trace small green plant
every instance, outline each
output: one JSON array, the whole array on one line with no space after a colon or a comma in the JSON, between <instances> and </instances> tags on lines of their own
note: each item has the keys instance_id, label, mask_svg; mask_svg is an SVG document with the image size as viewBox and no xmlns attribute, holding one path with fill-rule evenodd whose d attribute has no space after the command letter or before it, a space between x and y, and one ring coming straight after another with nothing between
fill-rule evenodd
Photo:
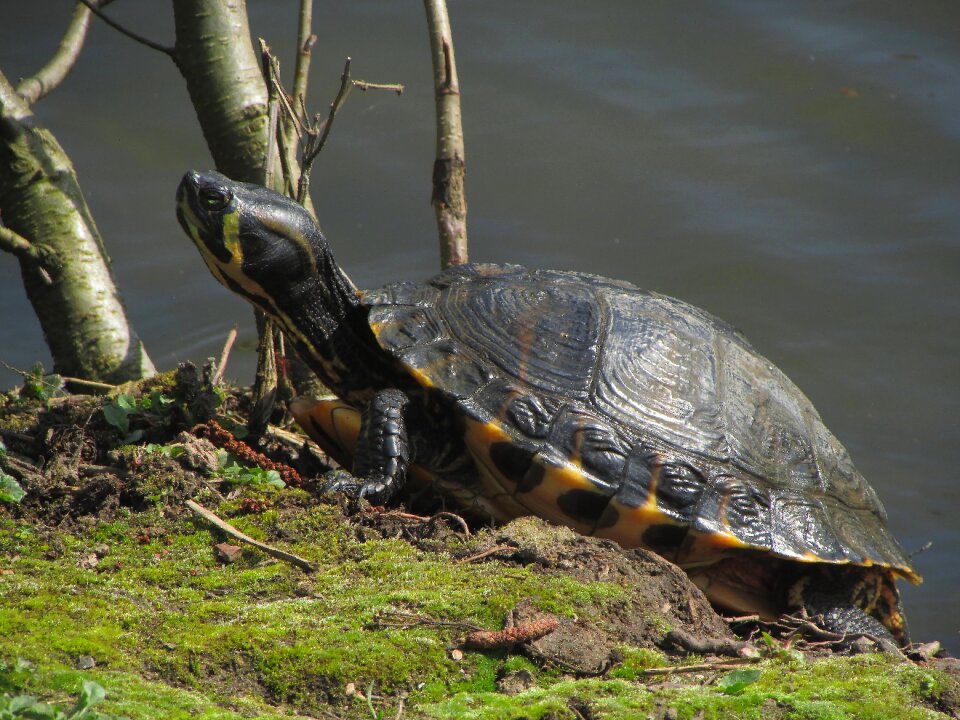
<instances>
[{"instance_id":1,"label":"small green plant","mask_svg":"<svg viewBox=\"0 0 960 720\"><path fill-rule=\"evenodd\" d=\"M12 695L5 693L0 696L0 720L124 720L118 716L101 713L95 710L94 706L103 700L106 694L104 688L94 681L84 679L77 699L72 708L65 710L42 701L31 695L24 694ZM22 688L28 678L34 671L31 664L19 658L13 666L0 661L0 674L4 687Z\"/></svg>"},{"instance_id":2,"label":"small green plant","mask_svg":"<svg viewBox=\"0 0 960 720\"><path fill-rule=\"evenodd\" d=\"M265 470L259 467L248 467L240 464L233 455L224 450L218 450L217 455L220 467L218 473L219 477L229 484L234 486L243 485L258 487L266 486L280 488L284 488L285 484L276 470Z\"/></svg>"},{"instance_id":3,"label":"small green plant","mask_svg":"<svg viewBox=\"0 0 960 720\"><path fill-rule=\"evenodd\" d=\"M35 670L31 662L19 658L12 663L0 659L0 691L6 693L19 691L23 689Z\"/></svg>"},{"instance_id":4,"label":"small green plant","mask_svg":"<svg viewBox=\"0 0 960 720\"><path fill-rule=\"evenodd\" d=\"M63 379L58 374L51 374L45 375L42 364L37 363L28 371L23 373L23 386L21 391L22 397L39 400L45 402L51 398L63 394Z\"/></svg>"},{"instance_id":5,"label":"small green plant","mask_svg":"<svg viewBox=\"0 0 960 720\"><path fill-rule=\"evenodd\" d=\"M148 443L143 446L143 451L148 454L160 454L171 458L175 458L185 453L187 449L182 445L164 445L156 443Z\"/></svg>"},{"instance_id":6,"label":"small green plant","mask_svg":"<svg viewBox=\"0 0 960 720\"><path fill-rule=\"evenodd\" d=\"M717 681L717 685L724 694L733 695L739 694L748 686L756 682L761 676L761 670L754 668L745 668L743 669L735 670L723 676Z\"/></svg>"},{"instance_id":7,"label":"small green plant","mask_svg":"<svg viewBox=\"0 0 960 720\"><path fill-rule=\"evenodd\" d=\"M26 493L13 476L0 472L0 502L12 503L16 504L22 500Z\"/></svg>"},{"instance_id":8,"label":"small green plant","mask_svg":"<svg viewBox=\"0 0 960 720\"><path fill-rule=\"evenodd\" d=\"M792 647L789 639L785 642L781 643L766 632L762 632L761 636L765 647L761 650L763 655L770 658L797 662L801 664L805 663L805 658L802 652Z\"/></svg>"},{"instance_id":9,"label":"small green plant","mask_svg":"<svg viewBox=\"0 0 960 720\"><path fill-rule=\"evenodd\" d=\"M7 474L0 471L0 502L13 503L19 503L26 494L15 478ZM0 457L6 454L6 447L0 440Z\"/></svg>"},{"instance_id":10,"label":"small green plant","mask_svg":"<svg viewBox=\"0 0 960 720\"><path fill-rule=\"evenodd\" d=\"M149 395L139 399L127 394L120 394L102 408L105 420L123 434L123 443L131 443L141 439L144 433L143 429L130 430L131 415L145 415L150 420L161 420L169 407L175 401L158 392L154 392Z\"/></svg>"}]
</instances>

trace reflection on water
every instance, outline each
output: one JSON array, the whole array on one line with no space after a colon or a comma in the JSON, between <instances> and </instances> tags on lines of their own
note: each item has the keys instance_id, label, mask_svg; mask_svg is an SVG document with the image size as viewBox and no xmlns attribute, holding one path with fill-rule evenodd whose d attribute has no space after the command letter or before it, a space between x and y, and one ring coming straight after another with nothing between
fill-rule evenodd
<instances>
[{"instance_id":1,"label":"reflection on water","mask_svg":"<svg viewBox=\"0 0 960 720\"><path fill-rule=\"evenodd\" d=\"M699 304L739 327L810 396L885 501L892 526L908 551L934 543L916 562L928 582L904 592L915 636L940 639L960 654L960 566L957 562L960 452L960 123L960 45L955 38L960 12L947 3L806 4L741 0L689 3L502 1L452 4L454 30L463 85L472 258L578 269L618 277ZM130 313L158 366L213 355L234 322L251 336L250 311L212 281L174 222L173 192L184 169L210 165L177 73L168 62L97 25L79 66L64 87L36 108L71 154L111 254ZM314 106L322 109L336 88L343 57L352 55L356 77L406 83L405 95L353 93L340 117L312 188L321 218L342 263L360 286L424 277L436 268L435 232L428 202L433 135L430 60L419 6L374 1L318 4ZM32 72L57 45L62 3L51 0L4 12L0 65L11 78ZM21 367L47 355L23 295L15 262L0 258L0 359ZM294 7L253 2L254 28L290 59ZM133 4L118 4L111 14L163 41L172 39L172 22ZM230 374L248 383L253 357L237 353ZM15 379L3 370L4 387Z\"/></svg>"}]
</instances>

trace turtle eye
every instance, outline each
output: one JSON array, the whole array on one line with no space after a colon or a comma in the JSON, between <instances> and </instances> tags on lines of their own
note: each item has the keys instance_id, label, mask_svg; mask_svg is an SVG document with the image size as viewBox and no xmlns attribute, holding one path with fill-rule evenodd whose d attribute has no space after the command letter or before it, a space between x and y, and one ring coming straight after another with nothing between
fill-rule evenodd
<instances>
[{"instance_id":1,"label":"turtle eye","mask_svg":"<svg viewBox=\"0 0 960 720\"><path fill-rule=\"evenodd\" d=\"M226 207L230 201L230 197L229 193L213 188L205 187L198 190L198 200L205 210L218 211Z\"/></svg>"}]
</instances>

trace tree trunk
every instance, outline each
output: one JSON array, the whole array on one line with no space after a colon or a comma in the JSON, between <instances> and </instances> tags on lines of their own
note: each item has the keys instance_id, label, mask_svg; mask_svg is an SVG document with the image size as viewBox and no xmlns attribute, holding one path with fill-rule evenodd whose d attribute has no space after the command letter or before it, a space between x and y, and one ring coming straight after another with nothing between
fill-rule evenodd
<instances>
[{"instance_id":1,"label":"tree trunk","mask_svg":"<svg viewBox=\"0 0 960 720\"><path fill-rule=\"evenodd\" d=\"M175 56L177 64L185 80L206 141L218 170L232 179L262 184L265 180L268 118L266 86L251 42L245 0L211 3L198 3L194 0L173 0L176 34Z\"/></svg>"},{"instance_id":2,"label":"tree trunk","mask_svg":"<svg viewBox=\"0 0 960 720\"><path fill-rule=\"evenodd\" d=\"M16 248L7 234L5 247L18 257L26 293L38 317L54 361L54 371L67 376L117 383L152 375L155 370L138 337L133 332L108 267L109 260L98 231L81 192L71 162L50 132L36 125L30 109L0 73L0 207L4 228L18 235Z\"/></svg>"}]
</instances>

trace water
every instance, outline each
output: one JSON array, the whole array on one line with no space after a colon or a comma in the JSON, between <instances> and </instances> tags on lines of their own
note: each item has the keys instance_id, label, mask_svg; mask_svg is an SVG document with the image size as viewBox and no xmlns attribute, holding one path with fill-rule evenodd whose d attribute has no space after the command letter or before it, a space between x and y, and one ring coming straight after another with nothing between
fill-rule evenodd
<instances>
[{"instance_id":1,"label":"water","mask_svg":"<svg viewBox=\"0 0 960 720\"><path fill-rule=\"evenodd\" d=\"M941 2L805 3L735 0L678 4L672 2L452 1L451 6L465 113L471 258L583 270L621 278L698 304L736 325L807 393L884 500L893 529L909 552L933 542L915 561L926 582L903 593L915 638L940 640L960 655L960 529L960 360L960 25L960 8ZM233 323L242 329L228 374L240 383L251 381L253 335L250 310L212 280L173 219L173 192L184 169L211 166L178 74L168 60L96 24L80 63L65 85L35 109L71 155L110 252L131 317L158 367L215 355ZM405 95L352 93L314 176L314 198L341 263L361 287L426 276L437 269L435 230L429 200L433 142L431 73L421 4L384 2L318 3L312 106L323 111L336 89L344 57L352 55L355 78L407 84ZM52 0L28 4L3 0L0 66L12 79L33 71L55 47L72 3ZM18 368L49 359L11 258L0 258L0 359ZM292 64L295 2L252 3L253 26ZM172 20L154 4L119 3L108 12L151 38L172 43ZM16 376L0 369L0 386L10 386Z\"/></svg>"}]
</instances>

